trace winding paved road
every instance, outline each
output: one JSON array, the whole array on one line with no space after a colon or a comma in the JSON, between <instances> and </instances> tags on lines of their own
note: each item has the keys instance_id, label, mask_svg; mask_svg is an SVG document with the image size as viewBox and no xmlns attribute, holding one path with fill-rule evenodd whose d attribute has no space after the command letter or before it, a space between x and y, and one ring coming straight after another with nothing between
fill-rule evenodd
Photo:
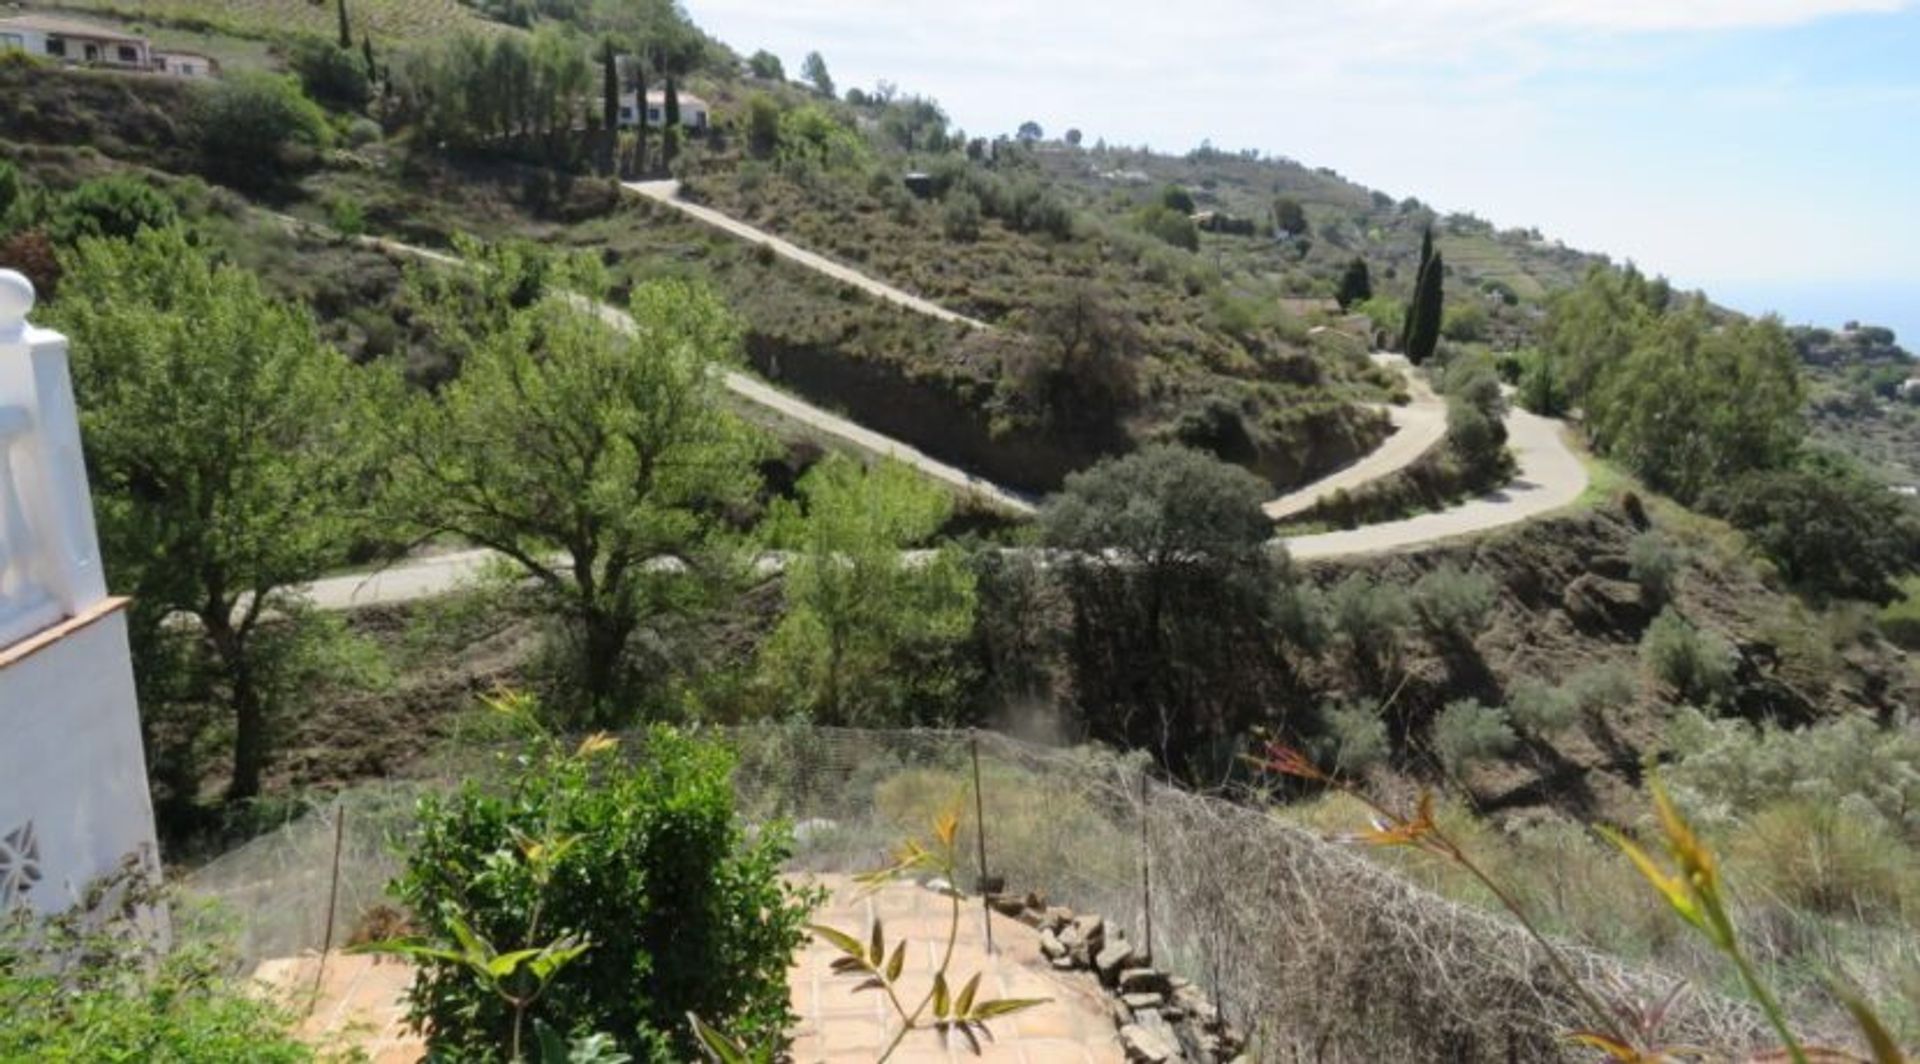
<instances>
[{"instance_id":1,"label":"winding paved road","mask_svg":"<svg viewBox=\"0 0 1920 1064\"><path fill-rule=\"evenodd\" d=\"M1277 521L1311 510L1316 504L1340 490L1351 490L1400 470L1413 463L1444 438L1447 425L1446 405L1403 356L1379 352L1372 356L1377 363L1401 371L1409 385L1409 404L1384 408L1395 429L1378 447L1349 465L1266 504L1263 508L1268 517Z\"/></svg>"},{"instance_id":2,"label":"winding paved road","mask_svg":"<svg viewBox=\"0 0 1920 1064\"><path fill-rule=\"evenodd\" d=\"M1513 408L1505 419L1518 470L1509 486L1446 510L1359 528L1282 540L1296 559L1309 560L1383 552L1484 532L1534 518L1575 502L1588 486L1587 468L1566 444L1563 423ZM870 453L898 459L928 476L1017 514L1036 513L1034 500L935 459L914 448L784 392L741 372L727 371L725 386L738 397ZM1410 383L1411 403L1387 410L1396 431L1372 452L1344 468L1266 504L1266 514L1276 519L1302 513L1336 490L1351 489L1409 466L1445 436L1445 405L1398 356L1376 355L1378 361L1401 368ZM327 578L308 586L307 594L318 608L332 609L402 602L450 592L476 580L493 557L488 550L468 550L410 560L378 571ZM625 187L741 238L770 246L786 258L916 312L982 329L989 326L907 293L713 210L679 199L677 182L632 182ZM361 236L358 242L394 253L449 265L462 265L462 260L444 253L378 237ZM631 317L618 308L580 298L578 304L626 332L635 328ZM277 218L293 228L308 225L282 214Z\"/></svg>"},{"instance_id":3,"label":"winding paved road","mask_svg":"<svg viewBox=\"0 0 1920 1064\"><path fill-rule=\"evenodd\" d=\"M771 248L777 254L832 279L854 286L876 297L933 318L984 330L993 328L985 322L956 313L933 302L882 282L861 272L713 209L681 198L679 182L670 180L625 183L624 187L646 198L673 208L695 219L747 242Z\"/></svg>"}]
</instances>

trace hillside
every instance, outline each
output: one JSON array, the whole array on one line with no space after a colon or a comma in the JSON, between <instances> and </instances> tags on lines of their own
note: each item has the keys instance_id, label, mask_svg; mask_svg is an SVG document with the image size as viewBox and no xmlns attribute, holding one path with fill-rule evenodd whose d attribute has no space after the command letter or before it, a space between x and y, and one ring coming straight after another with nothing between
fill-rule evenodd
<instances>
[{"instance_id":1,"label":"hillside","mask_svg":"<svg viewBox=\"0 0 1920 1064\"><path fill-rule=\"evenodd\" d=\"M0 4L0 17L25 10L55 12L122 23L165 42L171 34L199 34L202 43L209 39L277 41L302 33L332 38L338 27L335 4L301 0L60 0L56 3ZM354 0L350 8L356 31L370 33L378 43L424 41L464 32L498 32L501 24L483 17L462 0Z\"/></svg>"}]
</instances>

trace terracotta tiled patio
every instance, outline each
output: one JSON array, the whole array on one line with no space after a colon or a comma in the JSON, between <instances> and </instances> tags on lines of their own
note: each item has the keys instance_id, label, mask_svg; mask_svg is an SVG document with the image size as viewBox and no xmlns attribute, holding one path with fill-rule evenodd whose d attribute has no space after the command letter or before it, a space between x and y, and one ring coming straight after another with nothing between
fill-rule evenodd
<instances>
[{"instance_id":1,"label":"terracotta tiled patio","mask_svg":"<svg viewBox=\"0 0 1920 1064\"><path fill-rule=\"evenodd\" d=\"M958 1037L945 1047L932 1031L910 1034L891 1059L898 1064L978 1062L985 1064L1119 1064L1124 1058L1103 992L1089 973L1054 971L1040 954L1038 932L998 913L993 918L994 954L987 953L980 902L974 898L964 904L949 975L957 985L981 971L981 997L1049 998L1046 1005L993 1021L979 1057ZM268 960L256 975L306 1013L298 1033L310 1042L331 1047L360 1046L376 1064L412 1064L424 1056L424 1042L404 1030L402 997L412 969L398 960L330 954L317 994L313 992L317 957ZM880 991L853 992L858 978L830 973L836 949L815 939L797 954L788 978L796 1015L793 1057L802 1064L871 1064L898 1031L898 1022ZM910 1008L927 990L946 940L950 914L948 899L915 883L896 883L869 894L845 877L820 877L832 895L815 920L865 939L874 917L882 920L888 942L909 942L901 989Z\"/></svg>"}]
</instances>

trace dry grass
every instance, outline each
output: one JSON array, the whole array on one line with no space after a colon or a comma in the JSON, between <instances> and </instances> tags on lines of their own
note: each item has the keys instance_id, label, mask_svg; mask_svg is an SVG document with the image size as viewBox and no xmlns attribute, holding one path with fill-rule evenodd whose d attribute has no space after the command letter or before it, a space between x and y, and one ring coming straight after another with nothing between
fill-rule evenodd
<instances>
[{"instance_id":1,"label":"dry grass","mask_svg":"<svg viewBox=\"0 0 1920 1064\"><path fill-rule=\"evenodd\" d=\"M333 36L337 30L337 14L333 3L315 3L310 0L75 0L60 0L59 4L36 5L104 16L139 24L215 31L240 37L272 39L301 33ZM465 31L498 32L506 28L480 17L457 0L355 0L350 9L357 32L369 30L377 42L429 40Z\"/></svg>"}]
</instances>

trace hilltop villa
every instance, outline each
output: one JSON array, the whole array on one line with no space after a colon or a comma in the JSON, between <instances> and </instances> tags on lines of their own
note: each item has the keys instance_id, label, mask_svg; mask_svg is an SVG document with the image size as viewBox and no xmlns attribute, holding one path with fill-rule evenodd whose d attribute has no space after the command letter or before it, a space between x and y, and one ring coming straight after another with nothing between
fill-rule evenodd
<instances>
[{"instance_id":1,"label":"hilltop villa","mask_svg":"<svg viewBox=\"0 0 1920 1064\"><path fill-rule=\"evenodd\" d=\"M211 58L197 53L155 50L146 38L97 25L65 18L29 15L0 19L0 51L20 51L61 62L130 72L159 73L184 77L213 77L218 75L218 63Z\"/></svg>"}]
</instances>

